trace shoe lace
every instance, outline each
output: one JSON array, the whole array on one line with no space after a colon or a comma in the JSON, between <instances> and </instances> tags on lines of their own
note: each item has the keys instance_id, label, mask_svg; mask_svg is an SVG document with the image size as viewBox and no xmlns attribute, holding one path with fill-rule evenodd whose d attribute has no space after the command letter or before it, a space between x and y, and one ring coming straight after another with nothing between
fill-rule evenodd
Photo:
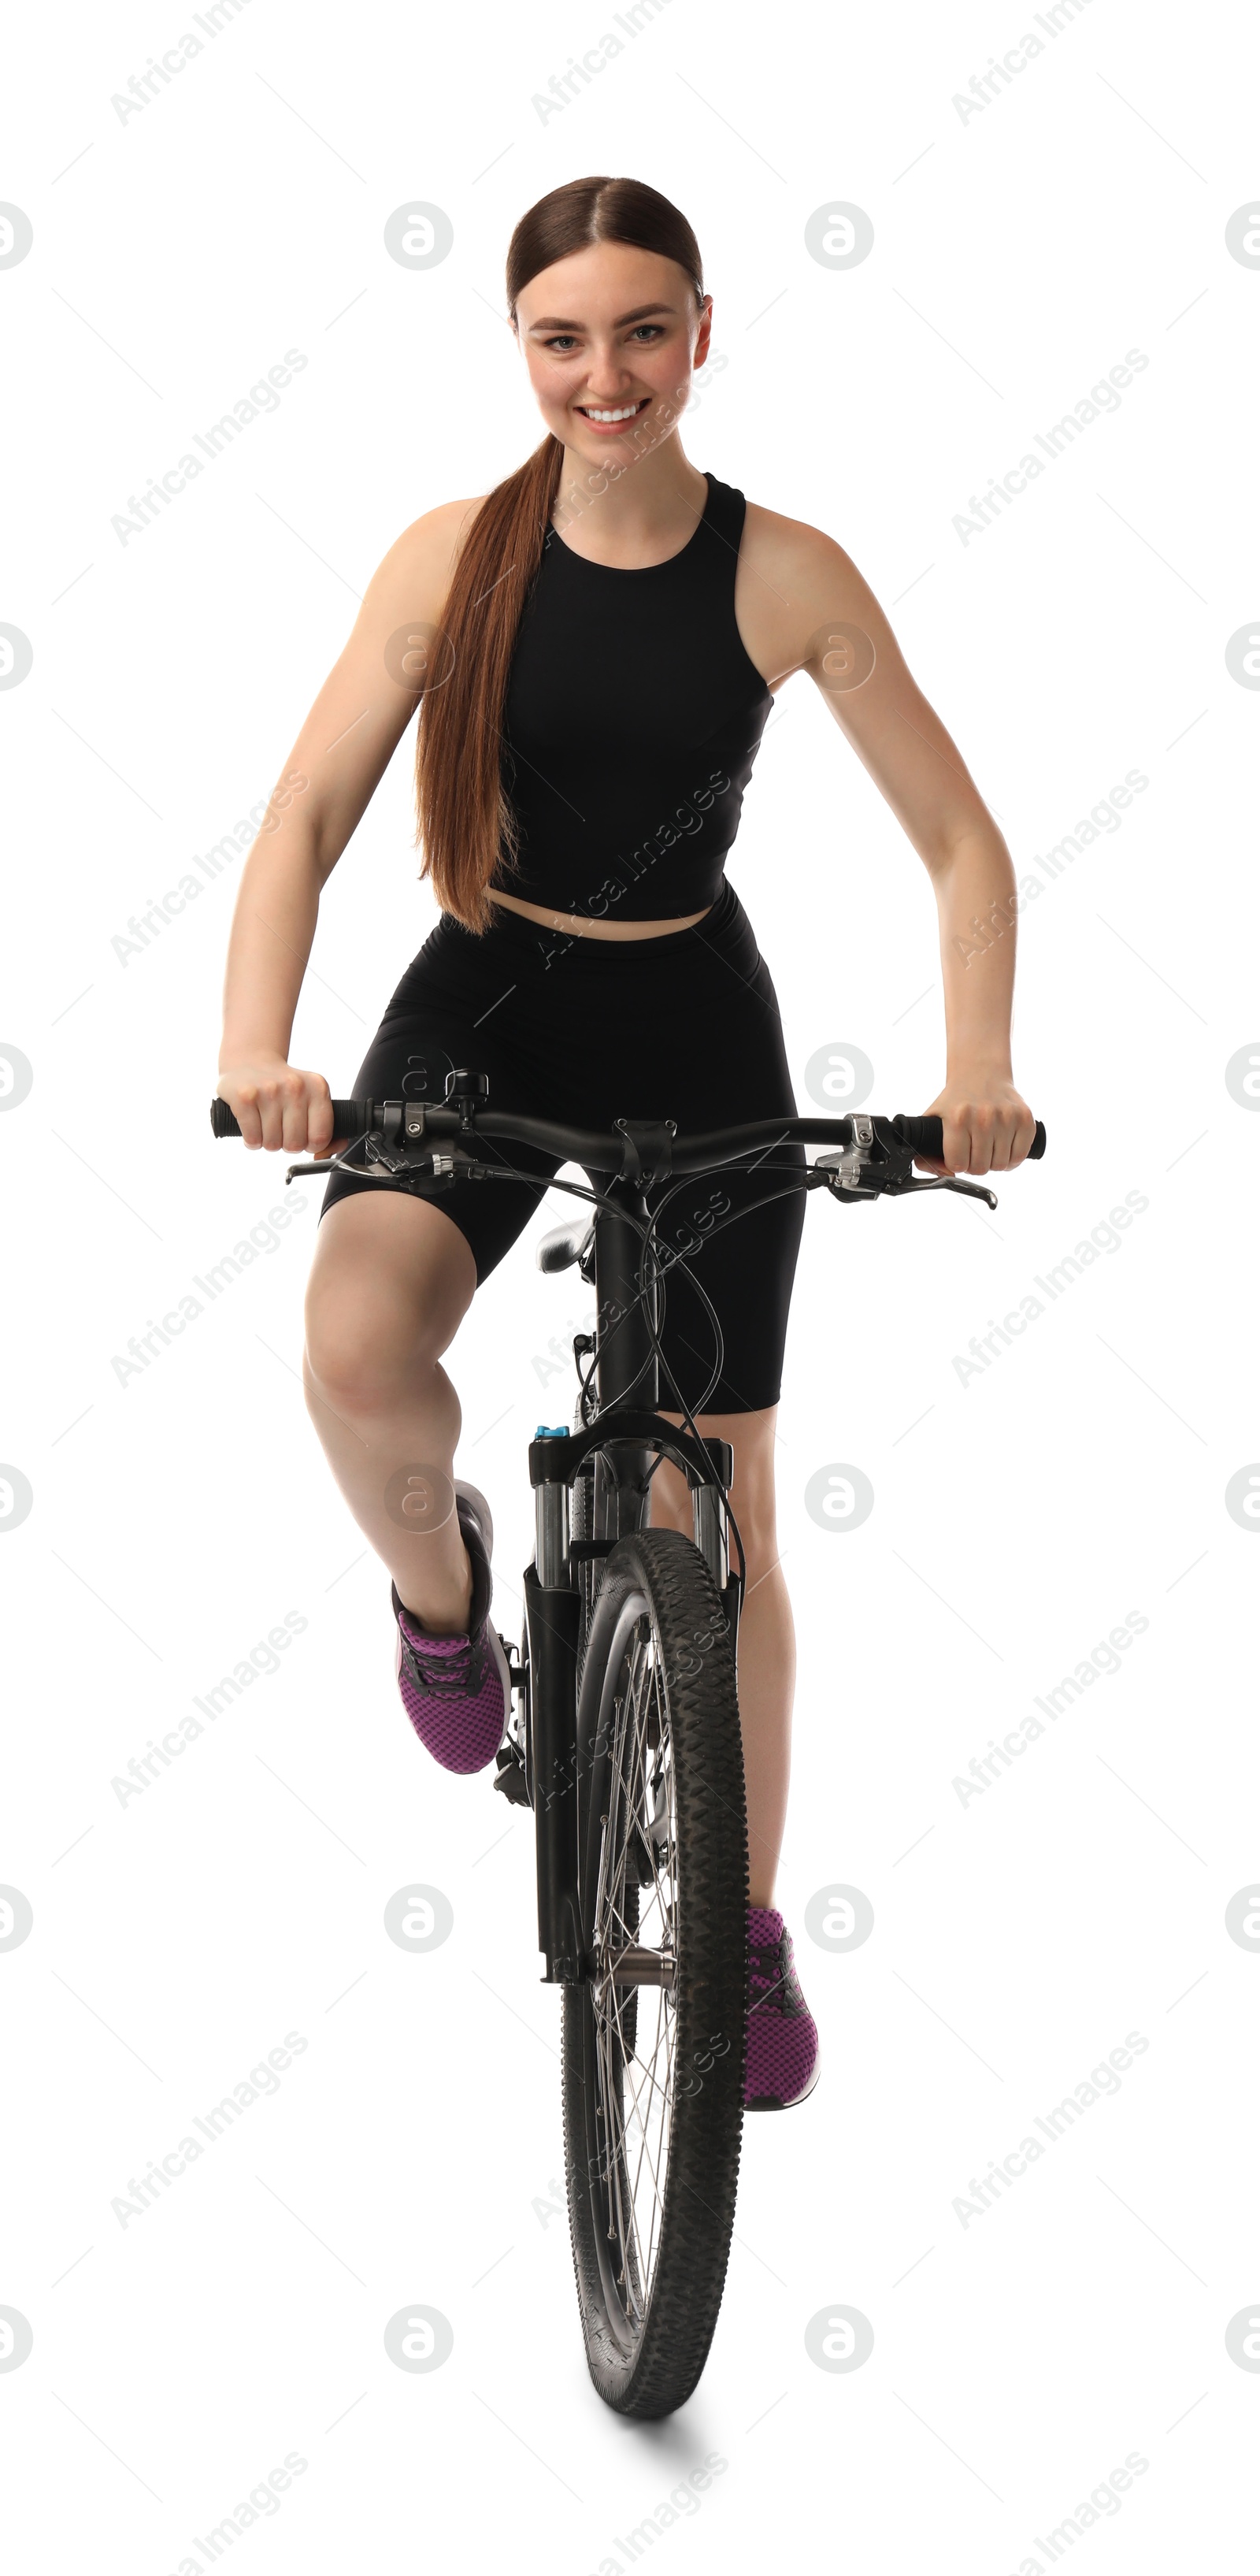
<instances>
[{"instance_id":1,"label":"shoe lace","mask_svg":"<svg viewBox=\"0 0 1260 2576\"><path fill-rule=\"evenodd\" d=\"M798 1982L786 1932L778 1943L749 1943L749 2008L769 2009L794 2020L808 2017L808 2009Z\"/></svg>"},{"instance_id":2,"label":"shoe lace","mask_svg":"<svg viewBox=\"0 0 1260 2576\"><path fill-rule=\"evenodd\" d=\"M761 2003L772 2002L782 1993L785 1981L782 1942L757 1943L749 1941L749 1982L750 2000ZM754 1991L759 1987L763 1990L759 1993Z\"/></svg>"},{"instance_id":3,"label":"shoe lace","mask_svg":"<svg viewBox=\"0 0 1260 2576\"><path fill-rule=\"evenodd\" d=\"M414 1687L424 1695L439 1697L474 1696L481 1686L489 1650L487 1626L484 1622L478 1636L461 1642L467 1645L468 1653L426 1654L422 1644L417 1645L404 1629L400 1629L402 1657Z\"/></svg>"}]
</instances>

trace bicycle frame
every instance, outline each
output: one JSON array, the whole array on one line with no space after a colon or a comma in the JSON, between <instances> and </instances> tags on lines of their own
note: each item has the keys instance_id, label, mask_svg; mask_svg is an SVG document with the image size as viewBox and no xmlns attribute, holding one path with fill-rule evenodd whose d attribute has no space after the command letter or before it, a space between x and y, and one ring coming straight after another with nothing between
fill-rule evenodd
<instances>
[{"instance_id":1,"label":"bicycle frame","mask_svg":"<svg viewBox=\"0 0 1260 2576\"><path fill-rule=\"evenodd\" d=\"M755 1153L760 1159L781 1145L823 1144L831 1150L801 1174L802 1188L827 1187L840 1204L945 1189L998 1205L988 1188L953 1176L924 1181L911 1175L915 1154L940 1159L942 1134L940 1117L880 1119L872 1114L763 1121L679 1140L674 1121L615 1120L613 1130L593 1133L489 1108L486 1076L460 1068L448 1076L443 1103L333 1101L334 1134L367 1144L371 1165L392 1176L423 1169L439 1188L456 1186L456 1172L476 1166L479 1140L525 1144L604 1174L593 1234L597 1319L595 1415L576 1433L539 1434L528 1452L536 1513L536 1558L524 1575L528 1674L514 1675L514 1687L526 1682L523 1792L535 1810L539 1930L545 1982L581 1981L591 1972L583 1951L578 1883L577 1707L583 1595L573 1570L584 1558L598 1560L645 1523L653 1466L664 1456L685 1474L692 1495L694 1539L722 1597L734 1645L743 1583L728 1566L726 1535L734 1453L726 1442L706 1442L661 1417L656 1350L657 1289L638 1286L644 1232L651 1222L646 1189L670 1175L716 1170ZM574 1480L594 1456L594 1532L574 1543L569 1508ZM210 1119L216 1137L241 1132L226 1102L214 1101ZM287 1178L324 1177L343 1160L291 1166ZM1029 1159L1045 1151L1045 1131L1039 1122Z\"/></svg>"}]
</instances>

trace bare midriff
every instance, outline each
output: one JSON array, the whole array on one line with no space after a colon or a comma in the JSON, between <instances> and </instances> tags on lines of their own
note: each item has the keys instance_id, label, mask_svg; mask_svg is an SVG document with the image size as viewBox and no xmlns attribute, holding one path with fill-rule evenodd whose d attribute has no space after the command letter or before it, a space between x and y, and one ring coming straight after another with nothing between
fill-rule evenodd
<instances>
[{"instance_id":1,"label":"bare midriff","mask_svg":"<svg viewBox=\"0 0 1260 2576\"><path fill-rule=\"evenodd\" d=\"M617 941L646 939L683 931L702 920L711 906L686 916L650 921L615 921L563 913L488 889L491 900L550 930L598 939Z\"/></svg>"}]
</instances>

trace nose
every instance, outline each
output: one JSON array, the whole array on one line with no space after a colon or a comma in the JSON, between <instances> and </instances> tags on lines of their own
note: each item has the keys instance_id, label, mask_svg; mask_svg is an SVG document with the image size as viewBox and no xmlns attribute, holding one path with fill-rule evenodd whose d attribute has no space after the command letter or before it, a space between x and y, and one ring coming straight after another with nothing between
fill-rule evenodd
<instances>
[{"instance_id":1,"label":"nose","mask_svg":"<svg viewBox=\"0 0 1260 2576\"><path fill-rule=\"evenodd\" d=\"M629 370L623 369L615 381L611 378L601 387L597 379L590 380L578 399L585 402L616 405L643 398L644 389L636 385Z\"/></svg>"},{"instance_id":2,"label":"nose","mask_svg":"<svg viewBox=\"0 0 1260 2576\"><path fill-rule=\"evenodd\" d=\"M596 372L588 381L588 389L581 399L599 402L609 401L614 403L630 398L630 392L633 388L633 370L610 349L599 351L593 361ZM599 388L599 371L601 367L606 371L607 383Z\"/></svg>"}]
</instances>

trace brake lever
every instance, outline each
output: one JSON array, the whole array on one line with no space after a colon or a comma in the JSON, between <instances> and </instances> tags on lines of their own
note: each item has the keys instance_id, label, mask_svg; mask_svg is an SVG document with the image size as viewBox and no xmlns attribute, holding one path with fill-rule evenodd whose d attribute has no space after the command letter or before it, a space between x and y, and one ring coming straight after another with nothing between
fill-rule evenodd
<instances>
[{"instance_id":1,"label":"brake lever","mask_svg":"<svg viewBox=\"0 0 1260 2576\"><path fill-rule=\"evenodd\" d=\"M938 1176L926 1179L915 1176L888 1182L885 1186L886 1194L903 1195L926 1190L947 1189L985 1201L992 1210L996 1210L999 1203L996 1195L985 1186L953 1176Z\"/></svg>"},{"instance_id":2,"label":"brake lever","mask_svg":"<svg viewBox=\"0 0 1260 2576\"><path fill-rule=\"evenodd\" d=\"M401 1150L377 1136L363 1133L333 1157L288 1167L285 1184L299 1177L321 1178L338 1169L346 1169L357 1179L388 1181L404 1175L441 1180L452 1178L457 1167L466 1167L472 1158L458 1148L447 1152L431 1146L419 1152L405 1148ZM366 1142L367 1154L363 1164L350 1164L347 1157Z\"/></svg>"},{"instance_id":3,"label":"brake lever","mask_svg":"<svg viewBox=\"0 0 1260 2576\"><path fill-rule=\"evenodd\" d=\"M879 1138L880 1154L872 1154L866 1141L861 1139L844 1149L833 1149L817 1158L813 1168L827 1184L832 1194L844 1202L860 1199L870 1200L887 1195L901 1196L944 1189L983 1200L994 1211L998 1205L997 1195L981 1184L946 1175L922 1178L912 1173L913 1153L909 1148L890 1147L887 1138Z\"/></svg>"},{"instance_id":4,"label":"brake lever","mask_svg":"<svg viewBox=\"0 0 1260 2576\"><path fill-rule=\"evenodd\" d=\"M286 1186L296 1179L304 1177L327 1177L330 1173L342 1169L350 1169L361 1177L361 1169L348 1164L348 1157L365 1139L366 1131L348 1142L338 1154L315 1161L290 1165L286 1171L285 1178Z\"/></svg>"}]
</instances>

